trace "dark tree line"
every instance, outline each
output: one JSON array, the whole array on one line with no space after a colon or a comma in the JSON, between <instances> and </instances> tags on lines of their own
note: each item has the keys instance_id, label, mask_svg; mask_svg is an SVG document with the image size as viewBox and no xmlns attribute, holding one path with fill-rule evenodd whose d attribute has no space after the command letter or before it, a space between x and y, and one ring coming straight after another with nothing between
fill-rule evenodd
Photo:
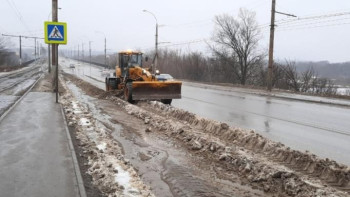
<instances>
[{"instance_id":1,"label":"dark tree line","mask_svg":"<svg viewBox=\"0 0 350 197\"><path fill-rule=\"evenodd\" d=\"M6 40L2 37L0 37L0 66L9 66L18 65L19 61L18 58L14 52L10 52L7 48L6 46L7 46Z\"/></svg>"},{"instance_id":2,"label":"dark tree line","mask_svg":"<svg viewBox=\"0 0 350 197\"><path fill-rule=\"evenodd\" d=\"M185 79L197 81L216 83L223 83L242 84L241 78L237 77L231 64L224 59L217 57L208 57L200 53L195 52L191 53L183 53L177 50L161 50L159 54L159 70L164 73L168 73L179 79ZM306 70L302 72L298 72L294 61L286 61L283 63L275 63L273 73L274 73L273 86L278 89L290 90L296 92L327 95L336 95L337 89L332 80L326 78L320 77L311 66ZM262 61L254 70L254 74L246 81L245 85L251 85L261 87L266 87L267 83L267 61Z\"/></svg>"}]
</instances>

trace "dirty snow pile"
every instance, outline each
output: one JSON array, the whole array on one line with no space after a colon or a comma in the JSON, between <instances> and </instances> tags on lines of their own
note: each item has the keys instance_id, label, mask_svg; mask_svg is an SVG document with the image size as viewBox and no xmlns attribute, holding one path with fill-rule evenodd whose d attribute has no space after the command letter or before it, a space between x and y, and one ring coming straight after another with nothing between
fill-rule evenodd
<instances>
[{"instance_id":1,"label":"dirty snow pile","mask_svg":"<svg viewBox=\"0 0 350 197\"><path fill-rule=\"evenodd\" d=\"M92 117L89 111L77 101L73 97L67 90L66 93L60 100L63 105L69 126L75 126L76 132L76 137L78 144L84 150L81 156L87 158L88 163L83 164L89 166L88 173L92 176L93 184L97 186L101 192L109 196L128 196L132 197L145 196L153 196L149 187L144 184L140 179L136 171L123 156L120 147L110 134L109 130Z\"/></svg>"},{"instance_id":2,"label":"dirty snow pile","mask_svg":"<svg viewBox=\"0 0 350 197\"><path fill-rule=\"evenodd\" d=\"M342 188L348 188L350 177L350 170L347 166L338 164L333 161L320 159L311 154L292 150L282 144L271 141L252 131L243 130L238 128L231 128L227 124L203 118L189 112L167 105L155 101L147 102L141 102L137 105L132 105L115 97L108 97L130 114L142 120L151 127L147 130L162 132L160 133L176 138L185 146L201 155L209 158L213 158L215 162L223 162L229 165L229 169L234 169L240 177L252 185L268 193L283 193L290 196L349 196ZM338 187L331 187L336 184Z\"/></svg>"}]
</instances>

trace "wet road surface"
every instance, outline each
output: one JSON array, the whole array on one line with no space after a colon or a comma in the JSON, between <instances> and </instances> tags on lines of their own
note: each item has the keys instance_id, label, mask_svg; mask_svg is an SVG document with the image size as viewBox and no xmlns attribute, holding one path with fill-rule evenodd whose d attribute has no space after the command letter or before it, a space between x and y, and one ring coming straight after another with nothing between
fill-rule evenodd
<instances>
[{"instance_id":1,"label":"wet road surface","mask_svg":"<svg viewBox=\"0 0 350 197\"><path fill-rule=\"evenodd\" d=\"M66 133L64 121L60 106L54 103L55 96L51 93L45 93L31 92L1 121L0 128L0 196L12 197L25 196L31 197L44 196L57 196L68 197L80 196L78 191L76 173L74 168L72 155L68 145L68 139Z\"/></svg>"}]
</instances>

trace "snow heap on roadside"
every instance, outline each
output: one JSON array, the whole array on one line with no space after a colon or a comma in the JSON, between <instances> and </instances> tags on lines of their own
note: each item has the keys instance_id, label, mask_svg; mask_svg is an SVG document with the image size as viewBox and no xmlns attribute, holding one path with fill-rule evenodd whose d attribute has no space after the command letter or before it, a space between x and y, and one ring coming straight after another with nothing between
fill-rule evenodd
<instances>
[{"instance_id":1,"label":"snow heap on roadside","mask_svg":"<svg viewBox=\"0 0 350 197\"><path fill-rule=\"evenodd\" d=\"M86 157L88 162L88 163L83 164L89 167L88 172L87 173L91 175L93 180L93 184L97 186L101 192L110 197L118 196L133 197L154 196L151 192L149 186L147 186L143 183L135 170L123 156L121 149L117 143L110 134L109 130L92 117L88 110L83 106L66 90L66 94L61 99L69 126L74 126L76 130L76 137L78 144L83 150L81 157Z\"/></svg>"},{"instance_id":2,"label":"snow heap on roadside","mask_svg":"<svg viewBox=\"0 0 350 197\"><path fill-rule=\"evenodd\" d=\"M216 158L218 162L223 162L228 164L238 173L242 180L246 180L251 184L258 187L268 193L274 193L285 194L289 196L324 196L322 197L335 196L344 197L349 195L341 189L349 189L350 175L350 167L342 165L328 159L321 159L312 154L293 150L280 143L274 142L253 131L249 131L231 127L224 123L203 118L187 111L169 106L156 101L146 102L141 102L137 105L133 105L114 97L110 97L109 99L114 101L118 105L125 109L129 114L141 119L152 128L152 131L159 132L182 141L184 146L193 151L208 158ZM332 185L338 185L333 188Z\"/></svg>"}]
</instances>

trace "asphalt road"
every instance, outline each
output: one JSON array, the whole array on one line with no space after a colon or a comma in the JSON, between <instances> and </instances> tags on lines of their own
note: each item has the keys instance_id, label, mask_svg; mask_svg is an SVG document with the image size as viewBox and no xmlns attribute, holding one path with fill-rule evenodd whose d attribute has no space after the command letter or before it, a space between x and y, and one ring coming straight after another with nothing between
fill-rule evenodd
<instances>
[{"instance_id":1,"label":"asphalt road","mask_svg":"<svg viewBox=\"0 0 350 197\"><path fill-rule=\"evenodd\" d=\"M251 129L274 141L280 142L296 150L305 151L307 150L323 158L330 158L344 164L350 165L350 121L350 107L345 107L334 105L323 104L309 101L322 101L331 103L350 104L350 102L341 100L320 98L321 97L308 97L283 93L274 93L274 96L263 95L259 95L259 91L242 90L241 88L226 87L184 82L182 89L182 99L177 100L173 100L172 106L184 109L197 114L203 117L227 123L234 127L238 127L247 129ZM64 60L63 64L63 68L66 72L74 74L104 90L104 75L101 68L82 63L74 69L69 69L68 64L77 62L70 60Z\"/></svg>"}]
</instances>

